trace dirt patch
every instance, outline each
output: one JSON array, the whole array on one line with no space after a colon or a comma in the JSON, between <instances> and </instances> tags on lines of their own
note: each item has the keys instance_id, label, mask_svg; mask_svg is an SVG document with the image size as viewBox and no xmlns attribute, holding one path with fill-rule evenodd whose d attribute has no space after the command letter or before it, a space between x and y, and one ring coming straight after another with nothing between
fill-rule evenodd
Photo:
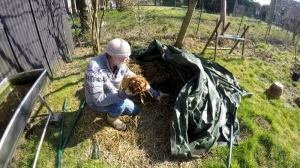
<instances>
[{"instance_id":1,"label":"dirt patch","mask_svg":"<svg viewBox=\"0 0 300 168\"><path fill-rule=\"evenodd\" d=\"M241 141L242 141L246 140L252 136L252 133L248 127L242 119L240 121L240 133L239 137Z\"/></svg>"},{"instance_id":2,"label":"dirt patch","mask_svg":"<svg viewBox=\"0 0 300 168\"><path fill-rule=\"evenodd\" d=\"M268 121L262 117L258 116L254 118L254 120L257 124L258 126L265 130L269 130L268 131L272 129L272 127L270 123L268 122L270 121Z\"/></svg>"}]
</instances>

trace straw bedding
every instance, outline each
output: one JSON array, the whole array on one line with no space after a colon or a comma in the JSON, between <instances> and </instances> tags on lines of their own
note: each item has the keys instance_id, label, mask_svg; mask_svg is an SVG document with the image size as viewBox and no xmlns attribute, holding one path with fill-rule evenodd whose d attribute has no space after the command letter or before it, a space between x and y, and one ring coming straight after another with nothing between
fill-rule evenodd
<instances>
[{"instance_id":1,"label":"straw bedding","mask_svg":"<svg viewBox=\"0 0 300 168\"><path fill-rule=\"evenodd\" d=\"M178 75L163 62L157 62L139 63L132 59L127 65L133 72L144 77L153 88L169 95L170 96L164 98L159 102L146 93L143 97L145 103L141 103L140 95L135 96L131 99L139 106L139 113L136 117L122 116L119 118L127 124L127 130L124 132L113 129L108 123L106 119L106 113L96 112L86 106L78 122L77 128L74 136L80 139L89 139L90 143L89 149L88 150L91 157L92 151L93 143L97 143L99 148L99 159L112 167L120 165L123 167L174 167L179 165L178 160L171 157L170 140L170 125L174 104L178 93L183 86L183 82L179 79Z\"/></svg>"}]
</instances>

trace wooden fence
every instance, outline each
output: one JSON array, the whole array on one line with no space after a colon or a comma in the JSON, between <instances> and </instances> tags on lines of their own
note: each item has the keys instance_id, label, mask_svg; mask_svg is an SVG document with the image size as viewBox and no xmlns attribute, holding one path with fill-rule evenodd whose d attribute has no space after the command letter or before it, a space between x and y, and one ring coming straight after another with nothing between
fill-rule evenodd
<instances>
[{"instance_id":1,"label":"wooden fence","mask_svg":"<svg viewBox=\"0 0 300 168\"><path fill-rule=\"evenodd\" d=\"M72 54L75 48L67 17L64 1L60 0L1 0L0 5L0 82L6 77L17 73L30 70L43 68L48 70L49 75L55 78L55 75L63 66L67 62L72 60Z\"/></svg>"}]
</instances>

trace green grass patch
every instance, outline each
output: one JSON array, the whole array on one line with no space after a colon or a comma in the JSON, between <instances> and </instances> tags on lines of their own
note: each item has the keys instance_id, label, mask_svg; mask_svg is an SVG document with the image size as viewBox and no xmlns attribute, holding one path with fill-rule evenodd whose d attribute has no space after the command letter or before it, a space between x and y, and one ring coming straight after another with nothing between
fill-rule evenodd
<instances>
[{"instance_id":1,"label":"green grass patch","mask_svg":"<svg viewBox=\"0 0 300 168\"><path fill-rule=\"evenodd\" d=\"M233 147L231 166L236 168L241 167L253 168L260 167L300 167L300 140L299 107L294 103L294 99L300 94L299 82L292 81L290 73L293 69L293 63L295 59L294 47L283 43L281 39L290 40L290 33L279 33L282 29L273 25L270 35L270 43L265 43L264 38L269 24L261 21L255 21L251 18L244 17L243 19L229 16L227 18L231 25L226 33L235 35L242 32L244 24L251 26L246 36L248 40L245 44L245 55L241 57L241 44L235 49L236 54L228 55L228 51L218 51L216 62L228 69L237 79L241 87L247 91L252 92L252 96L242 98L242 101L237 113L240 124L240 144ZM133 49L148 46L150 42L156 39L167 45L173 45L179 32L182 21L186 13L186 8L150 7L142 7L121 11L113 10L108 12L104 18L105 24L102 31L101 48L104 53L106 42L115 37L123 38L131 42ZM85 168L102 167L170 167L178 166L178 163L183 163L188 167L203 167L207 168L226 167L229 149L225 147L215 146L206 157L188 160L170 157L170 153L166 153L165 158L151 158L147 155L139 160L140 165L134 165L132 161L119 160L115 163L109 163L109 158L100 156L98 160L91 159L93 137L84 138L79 135L91 131L77 129L71 139L63 154L63 167L81 167ZM79 107L83 94L83 77L86 64L93 56L91 47L76 48L73 62L65 65L53 80L46 90L46 101L55 112L61 112L64 99L68 99L65 133L68 131ZM201 53L216 24L215 20L220 16L216 14L203 13L200 20L200 11L195 11L188 30L187 30L183 48L192 53L214 62L214 50L206 50L204 54ZM57 153L59 138L58 128L51 126L47 132L39 158L38 167L55 167L57 162ZM31 167L38 142L45 122L45 118L40 118L37 123L36 129L29 140L18 148L22 148L23 153L18 167ZM276 81L284 85L283 96L279 99L273 99L266 95L265 91ZM219 41L223 47L232 47L235 41ZM102 150L103 155L111 152L111 145ZM134 145L145 147L138 141L130 144L128 149ZM79 19L75 17L73 22L80 27ZM125 137L120 134L119 139L114 141L118 142ZM44 106L39 112L46 113ZM99 118L90 122L101 122Z\"/></svg>"}]
</instances>

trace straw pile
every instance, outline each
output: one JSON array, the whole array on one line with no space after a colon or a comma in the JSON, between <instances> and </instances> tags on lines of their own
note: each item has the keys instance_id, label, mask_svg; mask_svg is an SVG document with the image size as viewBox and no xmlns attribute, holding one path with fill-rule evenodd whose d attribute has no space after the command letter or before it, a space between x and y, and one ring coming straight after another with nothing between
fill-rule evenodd
<instances>
[{"instance_id":1,"label":"straw pile","mask_svg":"<svg viewBox=\"0 0 300 168\"><path fill-rule=\"evenodd\" d=\"M183 86L183 82L179 78L177 74L164 63L162 62L136 63L138 61L131 60L128 64L129 68L138 75L144 76L153 88L169 95L170 96L163 98L159 103L157 100L146 94L143 96L144 104L142 104L139 95L135 96L132 100L139 106L139 114L133 118L128 116L122 116L119 118L127 124L127 131L117 131L110 126L106 120L106 113L101 113L94 111L88 107L85 108L81 117L78 122L78 127L74 136L80 139L90 139L89 154L90 157L92 154L93 143L97 143L99 148L99 159L112 167L118 166L125 167L178 167L178 160L171 157L170 138L170 126L171 118L176 97L180 90Z\"/></svg>"}]
</instances>

